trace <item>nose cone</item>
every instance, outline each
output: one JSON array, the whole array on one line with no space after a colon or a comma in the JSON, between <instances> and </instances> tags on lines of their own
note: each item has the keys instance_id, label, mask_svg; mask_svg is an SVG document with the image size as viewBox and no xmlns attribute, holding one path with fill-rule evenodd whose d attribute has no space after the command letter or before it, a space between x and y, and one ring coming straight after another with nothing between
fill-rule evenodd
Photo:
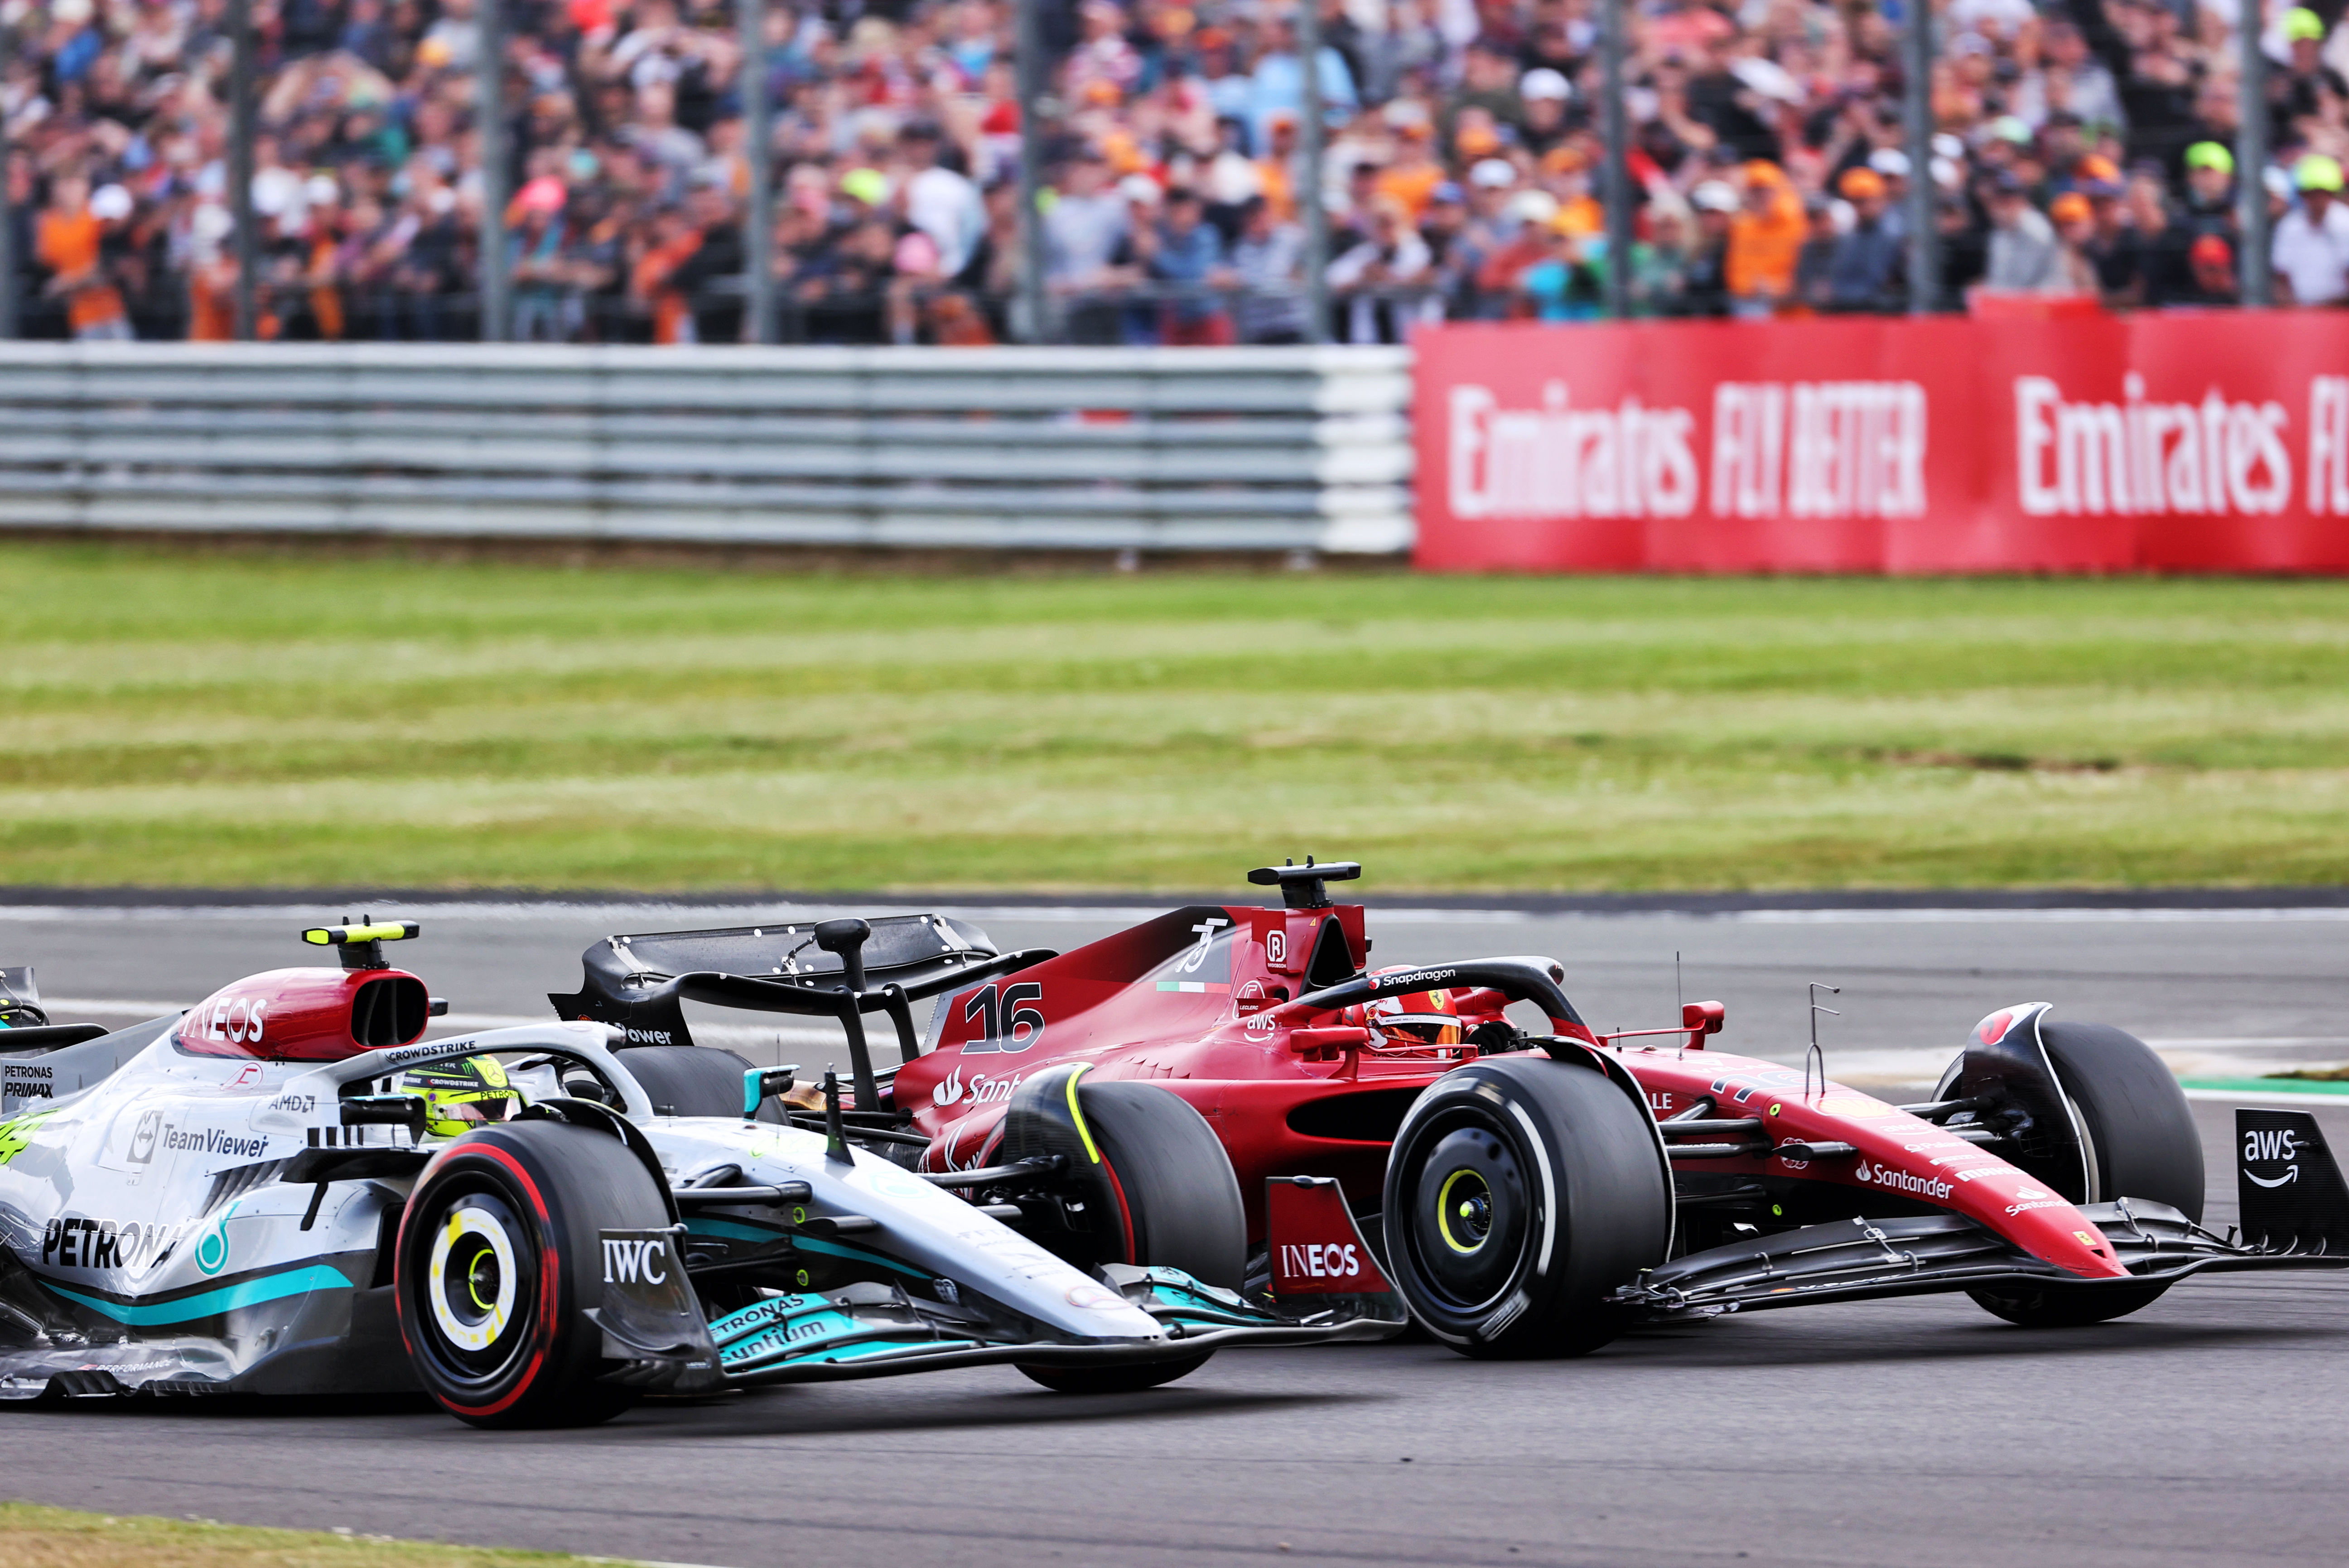
<instances>
[{"instance_id":1,"label":"nose cone","mask_svg":"<svg viewBox=\"0 0 2349 1568\"><path fill-rule=\"evenodd\" d=\"M2057 1196L2026 1188L2008 1197L1998 1218L2008 1236L2039 1257L2085 1279L2127 1278L2127 1271L2116 1261L2112 1244L2074 1205Z\"/></svg>"}]
</instances>

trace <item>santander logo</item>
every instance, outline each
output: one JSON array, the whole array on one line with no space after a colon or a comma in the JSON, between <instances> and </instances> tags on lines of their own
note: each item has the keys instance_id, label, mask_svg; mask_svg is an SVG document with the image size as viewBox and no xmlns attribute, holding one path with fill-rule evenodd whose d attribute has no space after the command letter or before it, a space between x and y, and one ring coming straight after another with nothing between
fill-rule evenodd
<instances>
[{"instance_id":1,"label":"santander logo","mask_svg":"<svg viewBox=\"0 0 2349 1568\"><path fill-rule=\"evenodd\" d=\"M982 1074L973 1073L966 1083L958 1062L945 1078L932 1088L931 1096L935 1105L944 1109L966 1103L973 1106L1009 1101L1024 1075L1017 1072L991 1076Z\"/></svg>"}]
</instances>

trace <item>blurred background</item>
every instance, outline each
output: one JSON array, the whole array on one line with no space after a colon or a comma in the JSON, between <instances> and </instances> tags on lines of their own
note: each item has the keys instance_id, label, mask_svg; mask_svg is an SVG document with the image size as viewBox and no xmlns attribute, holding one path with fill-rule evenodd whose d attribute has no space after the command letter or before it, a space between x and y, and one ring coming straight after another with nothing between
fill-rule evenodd
<instances>
[{"instance_id":1,"label":"blurred background","mask_svg":"<svg viewBox=\"0 0 2349 1568\"><path fill-rule=\"evenodd\" d=\"M2068 299L2128 310L2339 301L2349 256L2342 161L2349 156L2349 45L2337 0L1947 0L1926 17L1910 0L8 0L0 9L0 102L6 143L0 331L35 337L636 344L1397 344L1425 322L1951 311L1986 295Z\"/></svg>"}]
</instances>

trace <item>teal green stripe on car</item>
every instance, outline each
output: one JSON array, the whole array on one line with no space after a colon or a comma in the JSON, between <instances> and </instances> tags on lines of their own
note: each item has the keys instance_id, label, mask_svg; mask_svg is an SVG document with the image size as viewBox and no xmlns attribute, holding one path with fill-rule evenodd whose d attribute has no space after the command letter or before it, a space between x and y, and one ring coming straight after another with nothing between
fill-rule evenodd
<instances>
[{"instance_id":1,"label":"teal green stripe on car","mask_svg":"<svg viewBox=\"0 0 2349 1568\"><path fill-rule=\"evenodd\" d=\"M929 1272L878 1253L842 1243L798 1234L785 1230L759 1228L721 1220L696 1218L687 1222L689 1234L765 1242L789 1239L796 1250L827 1254L880 1265L924 1281L933 1277Z\"/></svg>"},{"instance_id":2,"label":"teal green stripe on car","mask_svg":"<svg viewBox=\"0 0 2349 1568\"><path fill-rule=\"evenodd\" d=\"M352 1289L351 1281L333 1267L313 1264L189 1296L154 1303L119 1303L44 1281L50 1291L129 1326L148 1327L194 1321L241 1308L319 1291Z\"/></svg>"},{"instance_id":3,"label":"teal green stripe on car","mask_svg":"<svg viewBox=\"0 0 2349 1568\"><path fill-rule=\"evenodd\" d=\"M878 1253L839 1242L803 1236L795 1236L792 1242L796 1250L829 1254L885 1266L916 1279L926 1280L934 1277L927 1272Z\"/></svg>"}]
</instances>

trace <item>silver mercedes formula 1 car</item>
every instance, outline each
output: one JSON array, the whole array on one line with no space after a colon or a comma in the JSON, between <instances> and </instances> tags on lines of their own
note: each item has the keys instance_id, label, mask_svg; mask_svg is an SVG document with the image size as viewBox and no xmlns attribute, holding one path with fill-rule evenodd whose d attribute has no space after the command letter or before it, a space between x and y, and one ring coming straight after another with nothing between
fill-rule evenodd
<instances>
[{"instance_id":1,"label":"silver mercedes formula 1 car","mask_svg":"<svg viewBox=\"0 0 2349 1568\"><path fill-rule=\"evenodd\" d=\"M1149 1085L1081 1085L1081 1066L1020 1099L1030 1163L1090 1174L1103 1194L1146 1185L1169 1231L1153 1253L1191 1267L1074 1266L1014 1231L1017 1209L958 1197L1018 1172L916 1173L854 1119L827 1072L819 1100L792 1078L710 1046L628 1044L626 1030L591 1021L510 1028L418 1044L441 1004L381 952L418 927L366 921L305 931L343 967L274 970L229 985L188 1012L116 1032L47 1023L26 970L0 976L0 1399L417 1390L476 1426L569 1425L605 1419L640 1397L1007 1362L1055 1390L1123 1392L1173 1380L1226 1346L1386 1337L1406 1316L1392 1295L1336 1293L1255 1302L1238 1294L1247 1239L1239 1191L1219 1142L1195 1110ZM1286 1178L1287 1244L1335 1251L1361 1242L1334 1183Z\"/></svg>"}]
</instances>

